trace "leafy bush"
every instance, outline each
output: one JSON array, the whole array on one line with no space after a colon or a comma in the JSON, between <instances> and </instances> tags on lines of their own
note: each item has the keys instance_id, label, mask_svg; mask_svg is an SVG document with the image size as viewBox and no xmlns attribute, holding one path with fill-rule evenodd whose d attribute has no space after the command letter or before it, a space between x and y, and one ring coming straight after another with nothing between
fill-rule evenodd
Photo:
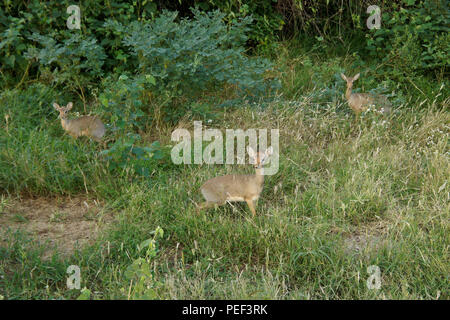
<instances>
[{"instance_id":1,"label":"leafy bush","mask_svg":"<svg viewBox=\"0 0 450 320\"><path fill-rule=\"evenodd\" d=\"M316 1L294 0L277 0L276 10L283 16L286 27L283 34L292 35L304 35L313 36L321 40L329 40L334 37L341 41L359 35L367 30L364 21L368 16L366 12L368 6L372 4L376 4L382 8L389 8L392 4L401 0L362 1L360 0L336 1L324 0Z\"/></svg>"},{"instance_id":2,"label":"leafy bush","mask_svg":"<svg viewBox=\"0 0 450 320\"><path fill-rule=\"evenodd\" d=\"M193 8L194 19L186 19L176 22L177 13L166 11L152 22L134 22L131 27L131 31L124 41L125 45L131 47L133 55L138 59L140 74L151 74L157 79L158 85L155 89L160 92L168 91L175 95L192 95L195 91L214 90L222 87L226 84L235 86L242 94L257 95L265 92L275 83L264 80L264 74L271 66L268 60L259 58L250 59L244 55L244 45L247 40L246 32L252 20L249 16L226 26L223 20L225 15L218 11L203 13Z\"/></svg>"},{"instance_id":3,"label":"leafy bush","mask_svg":"<svg viewBox=\"0 0 450 320\"><path fill-rule=\"evenodd\" d=\"M159 165L162 165L170 163L170 154L167 148L161 146L157 140L148 147L136 145L142 139L139 135L129 133L119 138L109 149L105 150L100 153L108 162L109 169L113 172L127 171L132 170L131 174L135 173L136 174L145 177L149 177L154 169Z\"/></svg>"},{"instance_id":4,"label":"leafy bush","mask_svg":"<svg viewBox=\"0 0 450 320\"><path fill-rule=\"evenodd\" d=\"M67 2L38 6L38 2L30 1L31 12L26 14L24 6L18 4L0 8L0 24L10 27L0 33L0 57L5 64L1 68L4 82L18 81L21 85L27 77L37 77L46 84L57 85L66 92L75 93L82 99L86 109L87 102L91 94L97 92L99 81L104 74L114 71L110 79L117 79L119 74L129 76L128 80L117 83L110 81L110 88L103 89L102 104L107 108L113 122L118 125L127 111L119 104L125 104L130 110L126 120L147 121L156 117L161 120L172 121L178 119L191 109L191 101L214 91L226 89L227 93L243 96L251 95L255 97L265 94L278 86L277 81L265 79L265 73L273 66L265 59L247 57L245 53L253 23L244 6L239 8L243 10L238 16L217 12L202 13L197 8L191 11L192 18L182 18L179 13L166 11L158 17L156 8L143 9L117 1L107 4L103 12L98 5L88 6L80 2L82 14L82 30L69 30L65 27ZM6 19L6 13L13 16ZM162 112L154 112L157 107ZM160 8L164 2L158 2Z\"/></svg>"},{"instance_id":5,"label":"leafy bush","mask_svg":"<svg viewBox=\"0 0 450 320\"><path fill-rule=\"evenodd\" d=\"M205 4L210 4L213 8L203 5L206 11L213 9L218 9L225 13L225 21L232 23L242 17L252 16L253 22L249 27L248 39L250 45L256 47L261 50L269 50L273 51L276 47L276 41L285 24L283 17L277 9L277 1L271 0L209 0L211 1L200 2L200 5Z\"/></svg>"},{"instance_id":6,"label":"leafy bush","mask_svg":"<svg viewBox=\"0 0 450 320\"><path fill-rule=\"evenodd\" d=\"M66 25L66 21L69 16L66 10L73 2L65 0L55 2L36 0L16 2L7 1L0 4L0 57L2 76L2 81L7 84L19 81L18 77L37 75L41 70L40 66L35 63L28 69L28 62L24 55L30 47L36 46L35 40L29 37L34 33L40 34L53 39L57 44L63 44L75 34L81 32L77 30L69 30ZM85 40L98 39L97 45L101 46L106 56L105 63L105 69L109 71L117 69L122 70L129 67L127 56L121 44L123 33L103 27L105 20L110 19L126 25L131 21L146 17L145 9L149 15L153 11L149 11L149 6L142 7L138 5L119 0L111 1L80 1L76 4L81 8L81 31Z\"/></svg>"},{"instance_id":7,"label":"leafy bush","mask_svg":"<svg viewBox=\"0 0 450 320\"><path fill-rule=\"evenodd\" d=\"M154 13L157 8L160 13L163 9L179 12L180 18L193 17L190 8L195 7L204 12L209 12L215 10L219 10L224 13L224 20L227 24L231 24L244 17L251 16L254 22L249 26L248 41L248 46L264 50L276 48L276 41L284 25L283 17L277 9L279 0L184 0L173 1L167 0L153 0L150 5L148 2L145 6L153 5L150 9L144 10Z\"/></svg>"},{"instance_id":8,"label":"leafy bush","mask_svg":"<svg viewBox=\"0 0 450 320\"><path fill-rule=\"evenodd\" d=\"M26 59L22 56L27 47L24 40L22 33L26 26L26 20L22 18L11 17L9 20L9 25L7 29L0 33L0 62L3 68L5 68L14 74L18 76L14 70L25 70L27 63ZM5 19L7 17L1 17Z\"/></svg>"},{"instance_id":9,"label":"leafy bush","mask_svg":"<svg viewBox=\"0 0 450 320\"><path fill-rule=\"evenodd\" d=\"M105 79L103 83L104 90L100 93L99 98L102 108L102 114L112 128L112 132L121 135L132 130L137 129L143 130L145 122L144 116L150 114L149 110L145 107L142 101L145 89L156 84L154 77L149 75L131 78L124 74L120 76L113 75Z\"/></svg>"},{"instance_id":10,"label":"leafy bush","mask_svg":"<svg viewBox=\"0 0 450 320\"><path fill-rule=\"evenodd\" d=\"M138 145L141 140L141 136L134 131L143 132L146 128L146 124L151 117L148 105L144 105L143 101L146 97L145 91L156 84L154 77L150 75L140 76L132 78L124 74L119 77L114 76L108 77L103 84L105 90L98 96L101 103L103 118L107 119L108 125L111 128L109 137L116 141L108 149L101 152L101 154L108 162L109 169L114 172L118 172L121 170L129 171L131 169L135 174L146 177L149 177L154 169L158 166L162 166L170 164L170 154L168 148L161 146L159 142L155 141L148 147Z\"/></svg>"},{"instance_id":11,"label":"leafy bush","mask_svg":"<svg viewBox=\"0 0 450 320\"><path fill-rule=\"evenodd\" d=\"M249 42L258 46L264 46L275 40L275 35L282 26L282 19L275 10L271 0L248 1L244 2L235 0L195 1L188 0L172 1L157 0L153 1L132 3L120 0L111 1L80 1L76 4L81 8L81 31L83 35L83 40L89 41L93 39L97 39L96 45L101 47L106 57L103 61L103 71L111 71L122 73L133 68L136 62L130 55L122 41L131 22L136 21L150 21L160 14L164 8L180 12L179 17L191 17L193 13L188 9L196 4L202 10L220 9L225 13L221 16L227 24L235 24L241 17L252 15L255 23L248 24ZM70 15L66 12L67 7L73 3L68 0L64 0L56 2L43 2L39 0L31 0L24 2L14 2L8 1L0 4L0 45L1 79L4 84L15 85L23 78L34 76L42 71L40 66L35 63L31 64L24 56L29 49L36 46L49 50L45 45L48 40L30 37L33 33L44 35L54 40L56 44L61 45L65 43L80 31L67 29L66 20ZM79 57L79 52L74 54ZM44 44L38 41L44 40Z\"/></svg>"},{"instance_id":12,"label":"leafy bush","mask_svg":"<svg viewBox=\"0 0 450 320\"><path fill-rule=\"evenodd\" d=\"M158 299L157 290L163 284L155 279L155 274L153 270L153 267L155 263L155 259L159 252L159 244L156 240L163 238L164 230L158 226L155 230L151 232L152 238L147 239L137 246L140 256L131 263L126 269L124 273L125 279L130 282L130 286L122 288L121 290L124 295L127 293L134 299ZM129 291L132 285L132 292Z\"/></svg>"},{"instance_id":13,"label":"leafy bush","mask_svg":"<svg viewBox=\"0 0 450 320\"><path fill-rule=\"evenodd\" d=\"M224 22L224 14L217 11L205 13L193 8L193 18L177 20L178 13L166 11L151 22L139 21L132 23L129 33L123 41L126 47L130 48L131 55L138 63L138 74L122 83L129 88L123 93L139 91L135 96L132 109L139 109L146 114L146 120L155 120L176 121L196 106L190 102L204 96L213 91L226 89L236 97L252 96L260 97L279 87L278 79L266 79L265 73L272 68L271 62L263 58L250 58L245 55L245 44L248 38L246 34L249 25L252 21L250 17L240 19L229 25ZM113 90L113 95L121 91ZM119 30L123 27L115 25Z\"/></svg>"},{"instance_id":14,"label":"leafy bush","mask_svg":"<svg viewBox=\"0 0 450 320\"><path fill-rule=\"evenodd\" d=\"M403 5L395 5L392 12L382 13L382 28L374 29L368 34L367 47L370 53L384 64L395 69L398 77L409 76L411 72L435 72L442 75L450 64L450 21L450 11L448 7L448 2L440 0L435 1L427 0L423 1L405 0Z\"/></svg>"},{"instance_id":15,"label":"leafy bush","mask_svg":"<svg viewBox=\"0 0 450 320\"><path fill-rule=\"evenodd\" d=\"M43 71L50 81L59 84L64 84L65 87L80 93L84 103L85 99L83 88L87 86L90 82L99 77L102 73L102 66L106 57L103 48L97 44L97 39L90 37L85 38L81 35L76 33L61 43L59 43L53 38L35 33L29 38L38 43L41 48L31 47L27 52L27 58L31 59L35 59L42 65L46 67Z\"/></svg>"}]
</instances>

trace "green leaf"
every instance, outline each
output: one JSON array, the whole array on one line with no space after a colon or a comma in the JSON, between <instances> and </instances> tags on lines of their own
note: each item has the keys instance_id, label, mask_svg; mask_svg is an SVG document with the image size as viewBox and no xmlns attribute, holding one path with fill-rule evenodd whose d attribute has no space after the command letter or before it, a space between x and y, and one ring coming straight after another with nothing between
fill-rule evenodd
<instances>
[{"instance_id":1,"label":"green leaf","mask_svg":"<svg viewBox=\"0 0 450 320\"><path fill-rule=\"evenodd\" d=\"M77 300L89 300L91 295L91 291L85 287L81 290L81 291L80 295L77 298Z\"/></svg>"},{"instance_id":2,"label":"green leaf","mask_svg":"<svg viewBox=\"0 0 450 320\"><path fill-rule=\"evenodd\" d=\"M154 77L151 75L145 75L146 81L151 84L156 85L156 81L155 77Z\"/></svg>"}]
</instances>

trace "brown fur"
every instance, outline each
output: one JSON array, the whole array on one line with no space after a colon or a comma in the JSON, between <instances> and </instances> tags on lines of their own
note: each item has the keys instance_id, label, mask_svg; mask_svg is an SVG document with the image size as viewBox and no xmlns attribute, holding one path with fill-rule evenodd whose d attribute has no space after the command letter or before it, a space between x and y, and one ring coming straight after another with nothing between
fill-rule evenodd
<instances>
[{"instance_id":1,"label":"brown fur","mask_svg":"<svg viewBox=\"0 0 450 320\"><path fill-rule=\"evenodd\" d=\"M204 183L201 188L201 191L206 201L199 205L198 209L202 209L225 204L228 200L229 202L240 201L246 201L254 217L256 215L255 204L259 198L261 192L262 192L264 180L263 165L266 160L272 153L272 149L270 148L263 153L260 152L256 153L250 148L248 148L248 152L255 164L255 175L228 175L216 177L209 180Z\"/></svg>"},{"instance_id":2,"label":"brown fur","mask_svg":"<svg viewBox=\"0 0 450 320\"><path fill-rule=\"evenodd\" d=\"M74 138L77 138L81 136L87 136L93 139L98 142L101 142L106 130L102 121L98 117L94 116L82 116L78 118L72 119L67 119L67 113L73 106L72 102L69 102L66 107L61 107L55 103L53 104L54 108L60 112L61 124L63 128L68 134Z\"/></svg>"},{"instance_id":3,"label":"brown fur","mask_svg":"<svg viewBox=\"0 0 450 320\"><path fill-rule=\"evenodd\" d=\"M383 113L388 113L392 110L389 102L385 96L379 95L375 96L371 94L367 93L352 93L353 82L358 79L360 75L359 73L352 77L347 77L341 73L341 76L344 81L346 81L347 85L345 96L351 109L355 112L356 116L359 117L360 113L366 111L370 105L381 105L384 109Z\"/></svg>"}]
</instances>

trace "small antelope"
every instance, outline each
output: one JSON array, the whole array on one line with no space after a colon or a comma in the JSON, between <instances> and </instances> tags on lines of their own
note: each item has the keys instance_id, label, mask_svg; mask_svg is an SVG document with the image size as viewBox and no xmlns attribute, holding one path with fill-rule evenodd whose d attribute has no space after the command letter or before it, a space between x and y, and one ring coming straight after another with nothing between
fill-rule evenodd
<instances>
[{"instance_id":1,"label":"small antelope","mask_svg":"<svg viewBox=\"0 0 450 320\"><path fill-rule=\"evenodd\" d=\"M269 147L264 153L260 152L255 152L251 147L247 147L247 151L250 157L251 162L254 166L256 173L255 175L228 175L216 177L209 180L204 183L201 188L201 191L206 201L199 205L198 209L206 208L217 205L223 205L228 201L232 202L239 201L246 201L254 217L256 213L255 208L255 201L257 201L263 188L264 178L264 172L263 165L273 153L273 148Z\"/></svg>"},{"instance_id":2,"label":"small antelope","mask_svg":"<svg viewBox=\"0 0 450 320\"><path fill-rule=\"evenodd\" d=\"M385 96L379 95L375 96L371 94L367 93L352 93L353 82L359 78L360 72L353 77L347 77L341 72L341 76L344 81L346 81L347 85L345 96L351 109L355 112L356 116L359 117L360 113L365 111L368 109L369 105L380 104L382 105L381 113L388 114L391 110L391 106L389 102Z\"/></svg>"},{"instance_id":3,"label":"small antelope","mask_svg":"<svg viewBox=\"0 0 450 320\"><path fill-rule=\"evenodd\" d=\"M73 103L69 102L66 107L60 107L57 103L53 103L53 107L60 112L61 124L64 130L70 135L74 138L78 138L80 136L87 136L93 139L98 142L100 142L105 133L105 127L103 123L100 119L95 116L82 116L78 118L72 119L67 119L67 115L69 111L73 107Z\"/></svg>"}]
</instances>

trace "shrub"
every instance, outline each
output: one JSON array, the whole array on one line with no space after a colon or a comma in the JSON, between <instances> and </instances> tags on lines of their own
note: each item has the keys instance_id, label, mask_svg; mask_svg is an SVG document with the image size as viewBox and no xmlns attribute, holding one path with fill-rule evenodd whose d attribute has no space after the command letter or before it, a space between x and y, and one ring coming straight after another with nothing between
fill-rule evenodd
<instances>
[{"instance_id":1,"label":"shrub","mask_svg":"<svg viewBox=\"0 0 450 320\"><path fill-rule=\"evenodd\" d=\"M27 60L22 56L27 47L23 35L23 31L26 25L26 20L22 18L23 19L12 17L8 20L9 26L2 32L0 32L0 62L2 67L11 72L12 76L20 76L20 70L26 70L27 64ZM15 71L19 69L19 72Z\"/></svg>"},{"instance_id":2,"label":"shrub","mask_svg":"<svg viewBox=\"0 0 450 320\"><path fill-rule=\"evenodd\" d=\"M122 73L133 68L135 63L122 41L132 21L150 21L160 14L164 8L171 10L178 10L181 18L192 17L190 7L196 5L204 11L219 9L225 13L221 16L228 25L235 25L242 17L252 15L255 23L247 24L249 39L247 45L264 46L271 45L275 39L276 32L282 27L283 21L274 8L273 0L243 1L230 0L226 1L193 1L189 0L171 1L156 0L143 3L130 3L120 0L112 1L79 1L78 5L81 10L81 32L84 40L89 41L93 39L97 39L96 45L101 47L105 56L103 71L112 71ZM74 4L67 0L55 2L44 2L37 0L13 2L9 1L0 4L0 42L1 82L8 85L20 83L22 78L31 77L42 71L39 65L32 64L23 56L31 47L48 48L43 45L48 41L34 36L29 38L34 33L51 38L58 46L66 43L72 36L80 31L67 29L66 20L69 16L66 10L68 6ZM42 39L45 43L39 43Z\"/></svg>"},{"instance_id":3,"label":"shrub","mask_svg":"<svg viewBox=\"0 0 450 320\"><path fill-rule=\"evenodd\" d=\"M69 38L60 43L51 37L33 33L30 39L37 43L40 48L32 47L27 51L27 58L32 59L36 59L41 65L45 67L42 71L49 81L56 84L63 84L65 88L81 94L82 101L86 101L83 88L96 79L102 74L102 66L106 57L103 48L98 44L96 39L91 37L85 37L80 34L76 33Z\"/></svg>"},{"instance_id":4,"label":"shrub","mask_svg":"<svg viewBox=\"0 0 450 320\"><path fill-rule=\"evenodd\" d=\"M120 137L109 149L104 150L100 153L108 162L108 166L111 172L127 171L127 173L136 174L145 177L149 177L158 166L170 165L170 152L168 147L162 147L158 141L153 142L149 147L139 146L137 144L141 139L140 135L130 133Z\"/></svg>"},{"instance_id":5,"label":"shrub","mask_svg":"<svg viewBox=\"0 0 450 320\"><path fill-rule=\"evenodd\" d=\"M225 20L228 22L234 22L241 17L251 16L253 18L253 22L249 27L248 39L250 45L256 47L261 50L268 51L266 50L273 51L276 47L276 41L283 28L285 23L283 17L277 9L277 1L269 0L249 0L245 1L239 0L213 0L208 2L214 7L225 13Z\"/></svg>"},{"instance_id":6,"label":"shrub","mask_svg":"<svg viewBox=\"0 0 450 320\"><path fill-rule=\"evenodd\" d=\"M169 90L178 94L190 94L196 90L215 89L219 88L225 84L235 85L240 91L246 94L256 94L265 92L270 84L265 81L263 75L271 66L267 60L259 58L250 59L244 55L244 45L247 39L246 33L252 18L244 18L228 26L223 22L224 14L217 11L206 13L193 9L194 19L186 19L176 22L177 12L166 12L150 23L142 22L132 23L130 35L125 38L124 43L131 48L133 53L138 59L140 73L152 74L157 80L159 91Z\"/></svg>"},{"instance_id":7,"label":"shrub","mask_svg":"<svg viewBox=\"0 0 450 320\"><path fill-rule=\"evenodd\" d=\"M371 55L381 60L382 64L392 67L398 78L408 77L413 73L433 73L442 75L450 63L450 20L450 12L447 1L437 0L427 0L423 1L405 0L403 5L395 5L392 12L383 13L381 29L373 29L371 33L367 34L367 47Z\"/></svg>"},{"instance_id":8,"label":"shrub","mask_svg":"<svg viewBox=\"0 0 450 320\"><path fill-rule=\"evenodd\" d=\"M144 116L150 114L149 110L144 108L143 100L144 90L150 86L156 84L154 76L148 75L133 78L124 74L119 76L113 75L105 79L102 85L104 88L99 97L102 109L102 117L106 119L113 131L117 136L136 129L144 130L145 120Z\"/></svg>"}]
</instances>

